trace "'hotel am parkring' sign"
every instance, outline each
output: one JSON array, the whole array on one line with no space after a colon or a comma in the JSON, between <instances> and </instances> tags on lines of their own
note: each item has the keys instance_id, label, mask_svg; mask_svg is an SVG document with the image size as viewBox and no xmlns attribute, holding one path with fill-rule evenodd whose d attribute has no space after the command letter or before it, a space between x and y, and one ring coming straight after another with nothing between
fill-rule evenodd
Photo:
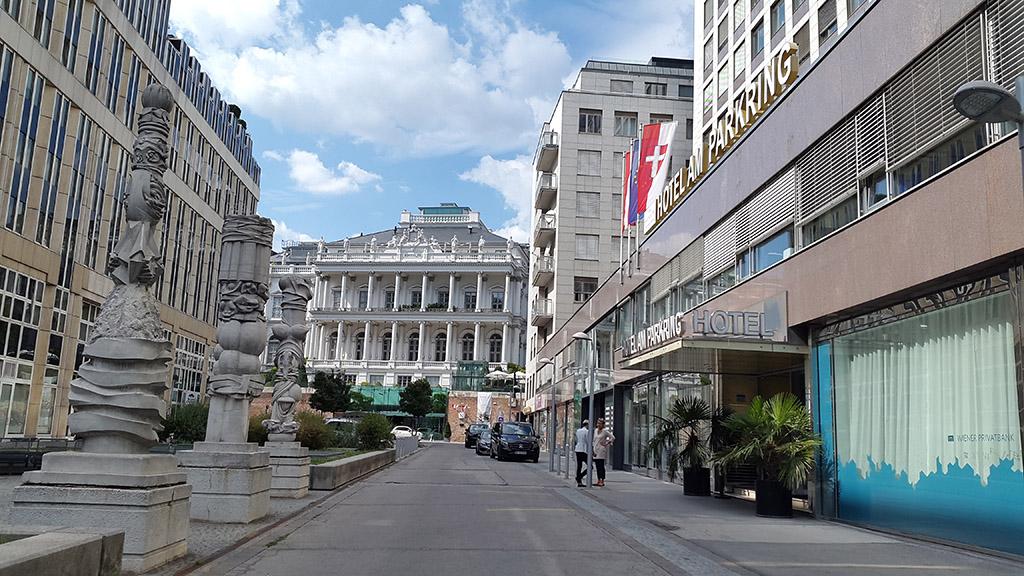
<instances>
[{"instance_id":1,"label":"'hotel am parkring' sign","mask_svg":"<svg viewBox=\"0 0 1024 576\"><path fill-rule=\"evenodd\" d=\"M627 337L623 349L623 357L630 357L652 350L670 342L683 339L694 339L787 342L788 330L786 312L786 295L784 292L774 297L762 301L747 310L726 310L713 307L699 307L687 312L679 312L643 328Z\"/></svg>"}]
</instances>

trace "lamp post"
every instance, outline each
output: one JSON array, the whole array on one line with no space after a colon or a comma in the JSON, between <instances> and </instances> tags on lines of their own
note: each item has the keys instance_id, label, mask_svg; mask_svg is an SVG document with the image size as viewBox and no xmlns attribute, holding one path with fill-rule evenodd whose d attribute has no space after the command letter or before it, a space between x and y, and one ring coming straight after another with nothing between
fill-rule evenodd
<instances>
[{"instance_id":1,"label":"lamp post","mask_svg":"<svg viewBox=\"0 0 1024 576\"><path fill-rule=\"evenodd\" d=\"M965 83L958 88L953 97L953 106L962 115L974 121L986 123L997 123L1012 122L1016 124L1018 131L1018 145L1021 153L1022 171L1024 171L1024 110L1024 74L1015 80L1016 96L1005 88L992 82L982 80Z\"/></svg>"},{"instance_id":2,"label":"lamp post","mask_svg":"<svg viewBox=\"0 0 1024 576\"><path fill-rule=\"evenodd\" d=\"M588 468L587 475L587 488L592 488L593 484L593 443L595 419L594 416L594 394L596 371L596 352L594 349L595 343L593 338L582 332L578 332L573 335L574 340L588 343L587 382L589 396L588 401L588 442L591 444L588 446L587 457Z\"/></svg>"},{"instance_id":3,"label":"lamp post","mask_svg":"<svg viewBox=\"0 0 1024 576\"><path fill-rule=\"evenodd\" d=\"M549 410L548 429L549 472L555 472L555 448L556 436L555 431L556 421L555 398L555 385L554 374L552 378ZM544 357L539 359L538 364L538 372L542 373L544 367L554 365L553 361L549 358Z\"/></svg>"}]
</instances>

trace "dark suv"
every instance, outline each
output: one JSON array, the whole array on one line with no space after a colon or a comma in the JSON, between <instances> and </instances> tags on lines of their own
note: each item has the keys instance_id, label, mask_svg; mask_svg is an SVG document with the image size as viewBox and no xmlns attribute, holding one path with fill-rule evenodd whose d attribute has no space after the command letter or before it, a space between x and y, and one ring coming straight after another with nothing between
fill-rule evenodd
<instances>
[{"instance_id":1,"label":"dark suv","mask_svg":"<svg viewBox=\"0 0 1024 576\"><path fill-rule=\"evenodd\" d=\"M535 463L539 461L539 438L529 423L515 422L504 422L495 424L491 431L491 457L500 460L516 458L531 460Z\"/></svg>"},{"instance_id":2,"label":"dark suv","mask_svg":"<svg viewBox=\"0 0 1024 576\"><path fill-rule=\"evenodd\" d=\"M475 423L470 425L466 433L465 444L465 448L474 448L481 432L488 429L489 425L486 423Z\"/></svg>"}]
</instances>

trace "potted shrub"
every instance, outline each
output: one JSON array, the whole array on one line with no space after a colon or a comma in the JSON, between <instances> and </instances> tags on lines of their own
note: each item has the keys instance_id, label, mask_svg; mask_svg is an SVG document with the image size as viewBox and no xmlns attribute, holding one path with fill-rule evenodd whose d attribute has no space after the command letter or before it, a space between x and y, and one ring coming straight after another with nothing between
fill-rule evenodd
<instances>
[{"instance_id":1,"label":"potted shrub","mask_svg":"<svg viewBox=\"0 0 1024 576\"><path fill-rule=\"evenodd\" d=\"M684 494L705 496L710 495L710 470L707 466L714 450L721 448L722 435L717 432L722 429L713 423L720 420L727 414L723 409L713 410L706 401L698 397L684 397L676 400L670 409L666 418L656 417L661 421L658 431L648 442L647 450L657 460L665 449L669 451L667 466L669 477L674 480L681 466L682 468Z\"/></svg>"},{"instance_id":2,"label":"potted shrub","mask_svg":"<svg viewBox=\"0 0 1024 576\"><path fill-rule=\"evenodd\" d=\"M717 453L714 460L724 466L743 463L755 466L757 471L756 492L756 511L759 516L792 517L792 491L804 485L814 465L816 453L822 442L813 431L810 414L792 393L780 393L765 401L759 396L754 398L745 413L732 415L724 425L734 436L730 445Z\"/></svg>"}]
</instances>

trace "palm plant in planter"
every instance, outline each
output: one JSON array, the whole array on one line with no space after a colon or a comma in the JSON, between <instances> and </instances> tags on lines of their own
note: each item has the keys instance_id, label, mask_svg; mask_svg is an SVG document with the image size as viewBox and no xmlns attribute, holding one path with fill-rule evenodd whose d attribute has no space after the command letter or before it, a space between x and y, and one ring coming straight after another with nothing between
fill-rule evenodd
<instances>
[{"instance_id":1,"label":"palm plant in planter","mask_svg":"<svg viewBox=\"0 0 1024 576\"><path fill-rule=\"evenodd\" d=\"M724 425L734 436L730 445L717 453L713 459L721 465L749 464L756 466L758 477L756 483L756 511L759 516L792 516L792 491L801 487L814 467L815 457L821 441L813 431L810 414L793 394L780 393L765 401L759 396L754 398L745 414L733 414Z\"/></svg>"},{"instance_id":2,"label":"palm plant in planter","mask_svg":"<svg viewBox=\"0 0 1024 576\"><path fill-rule=\"evenodd\" d=\"M717 433L722 428L715 426L715 422L721 421L727 414L726 409L713 410L706 401L698 397L684 397L676 400L669 410L666 418L656 416L661 422L658 431L648 442L647 451L657 460L665 450L670 450L667 469L670 479L675 479L680 467L683 471L683 481L684 495L710 495L710 470L707 465L712 456L714 450L721 448L721 435Z\"/></svg>"}]
</instances>

